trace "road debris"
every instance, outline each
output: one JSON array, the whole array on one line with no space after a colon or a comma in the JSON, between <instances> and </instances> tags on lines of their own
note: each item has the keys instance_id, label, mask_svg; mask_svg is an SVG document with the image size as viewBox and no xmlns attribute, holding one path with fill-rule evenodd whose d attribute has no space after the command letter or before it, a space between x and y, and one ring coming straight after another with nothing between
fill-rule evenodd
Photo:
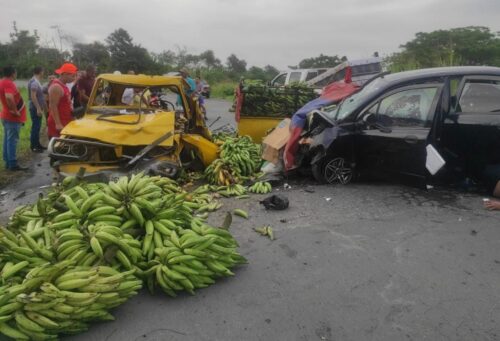
<instances>
[{"instance_id":1,"label":"road debris","mask_svg":"<svg viewBox=\"0 0 500 341\"><path fill-rule=\"evenodd\" d=\"M268 197L261 201L260 200L260 204L264 205L265 209L282 210L287 209L289 206L289 202L288 198L282 195L278 194L276 194Z\"/></svg>"}]
</instances>

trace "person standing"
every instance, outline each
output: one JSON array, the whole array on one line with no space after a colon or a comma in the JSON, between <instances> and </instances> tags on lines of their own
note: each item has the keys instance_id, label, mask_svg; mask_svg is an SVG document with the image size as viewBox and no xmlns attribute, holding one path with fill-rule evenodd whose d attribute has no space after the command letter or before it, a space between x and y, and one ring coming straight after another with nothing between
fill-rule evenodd
<instances>
[{"instance_id":1,"label":"person standing","mask_svg":"<svg viewBox=\"0 0 500 341\"><path fill-rule=\"evenodd\" d=\"M81 106L86 106L88 103L93 86L95 81L96 75L96 67L92 65L88 65L86 70L76 84L78 93L78 101Z\"/></svg>"},{"instance_id":2,"label":"person standing","mask_svg":"<svg viewBox=\"0 0 500 341\"><path fill-rule=\"evenodd\" d=\"M2 105L2 110L0 114L4 131L3 146L3 159L8 170L15 171L26 170L29 168L20 166L17 161L16 152L17 145L19 138L19 134L21 127L26 120L26 109L22 98L14 82L17 76L15 68L10 66L8 66L3 69L4 78L0 80L0 101Z\"/></svg>"},{"instance_id":3,"label":"person standing","mask_svg":"<svg viewBox=\"0 0 500 341\"><path fill-rule=\"evenodd\" d=\"M27 87L28 87L29 107L30 115L32 123L30 138L30 147L33 152L41 153L46 148L41 145L40 140L40 129L43 116L47 109L45 99L43 93L41 82L44 72L42 67L34 67L33 76L29 81Z\"/></svg>"},{"instance_id":4,"label":"person standing","mask_svg":"<svg viewBox=\"0 0 500 341\"><path fill-rule=\"evenodd\" d=\"M196 84L194 80L189 76L189 71L185 68L183 68L179 70L179 75L183 78L186 83L187 83L188 87L185 88L185 92L187 96L188 101L191 106L191 102L192 104L191 97L192 95L196 93ZM178 95L176 104L180 107L182 106L182 99L180 95Z\"/></svg>"},{"instance_id":5,"label":"person standing","mask_svg":"<svg viewBox=\"0 0 500 341\"><path fill-rule=\"evenodd\" d=\"M66 85L74 81L78 70L74 64L70 63L64 63L60 68L55 71L59 76L59 78L52 81L48 90L49 96L49 116L47 122L49 138L59 137L61 131L72 119L72 114L71 93Z\"/></svg>"}]
</instances>

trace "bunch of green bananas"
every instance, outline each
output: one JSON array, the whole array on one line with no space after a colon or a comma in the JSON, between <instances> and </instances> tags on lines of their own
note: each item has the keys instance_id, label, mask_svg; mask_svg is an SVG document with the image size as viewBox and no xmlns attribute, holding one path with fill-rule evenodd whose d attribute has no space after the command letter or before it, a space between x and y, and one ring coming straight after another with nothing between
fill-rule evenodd
<instances>
[{"instance_id":1,"label":"bunch of green bananas","mask_svg":"<svg viewBox=\"0 0 500 341\"><path fill-rule=\"evenodd\" d=\"M205 170L205 176L209 183L219 185L223 185L228 186L231 184L238 183L240 174L239 168L233 168L230 162L220 158L212 162Z\"/></svg>"},{"instance_id":2,"label":"bunch of green bananas","mask_svg":"<svg viewBox=\"0 0 500 341\"><path fill-rule=\"evenodd\" d=\"M217 188L217 193L225 197L239 196L243 195L247 193L247 189L243 186L239 184L233 184L235 185L225 186L221 186Z\"/></svg>"},{"instance_id":3,"label":"bunch of green bananas","mask_svg":"<svg viewBox=\"0 0 500 341\"><path fill-rule=\"evenodd\" d=\"M140 173L111 182L90 184L75 179L55 186L34 204L18 207L12 216L7 227L0 229L0 280L0 333L19 339L53 339L60 333L74 333L87 329L87 321L95 319L111 319L108 310L124 301L138 290L144 281L152 288L157 285L177 291L186 290L190 292L213 283L215 278L229 273L234 266L246 262L236 251L237 243L227 231L211 227L204 222L208 212L220 208L221 203L213 199L214 186L202 186L191 193L186 192L174 181L167 178L145 176ZM183 258L169 259L178 254L171 251L182 252ZM179 280L171 286L172 274ZM164 276L159 278L158 264ZM153 272L156 279L150 279ZM46 297L52 297L51 303Z\"/></svg>"},{"instance_id":4,"label":"bunch of green bananas","mask_svg":"<svg viewBox=\"0 0 500 341\"><path fill-rule=\"evenodd\" d=\"M236 265L246 263L246 259L236 252L237 243L228 231L212 227L195 218L191 222L191 229L184 229L177 231L171 231L170 236L163 240L165 246L159 246L154 249L155 257L149 262L151 266L144 273L149 290L153 292L157 285L167 294L171 296L176 296L176 291L184 290L194 295L194 289L204 288L215 282L215 278L234 275L231 269Z\"/></svg>"},{"instance_id":5,"label":"bunch of green bananas","mask_svg":"<svg viewBox=\"0 0 500 341\"><path fill-rule=\"evenodd\" d=\"M266 194L271 192L272 191L272 187L270 183L269 182L261 181L257 181L259 182L255 182L254 185L250 186L248 189L249 192L253 193L262 194Z\"/></svg>"},{"instance_id":6,"label":"bunch of green bananas","mask_svg":"<svg viewBox=\"0 0 500 341\"><path fill-rule=\"evenodd\" d=\"M36 267L27 272L23 280L16 283L12 282L0 287L0 333L17 340L43 340L56 339L58 334L75 334L88 329L87 322L115 320L108 310L118 306L137 293L142 286L142 281L137 279L134 275L134 271L120 272L110 267L104 266L91 267L75 266L73 261L67 260L60 262Z\"/></svg>"},{"instance_id":7,"label":"bunch of green bananas","mask_svg":"<svg viewBox=\"0 0 500 341\"><path fill-rule=\"evenodd\" d=\"M231 135L218 136L219 150L219 158L210 164L205 170L205 176L210 184L226 186L240 182L244 178L251 176L259 170L261 162L261 146L254 143L249 136L245 136L235 137Z\"/></svg>"},{"instance_id":8,"label":"bunch of green bananas","mask_svg":"<svg viewBox=\"0 0 500 341\"><path fill-rule=\"evenodd\" d=\"M244 176L249 176L257 172L261 161L261 149L260 145L253 143L252 139L248 136L240 136L242 137L228 138L226 139L220 148L220 158L229 162L232 166L237 168L240 170L240 174Z\"/></svg>"}]
</instances>

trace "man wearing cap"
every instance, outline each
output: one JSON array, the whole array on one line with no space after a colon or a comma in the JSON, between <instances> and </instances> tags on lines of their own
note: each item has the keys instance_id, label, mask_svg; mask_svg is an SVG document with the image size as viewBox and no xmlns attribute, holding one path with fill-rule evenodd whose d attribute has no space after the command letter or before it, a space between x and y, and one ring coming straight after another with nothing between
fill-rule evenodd
<instances>
[{"instance_id":1,"label":"man wearing cap","mask_svg":"<svg viewBox=\"0 0 500 341\"><path fill-rule=\"evenodd\" d=\"M59 137L61 131L72 119L72 113L71 94L66 84L74 82L78 69L73 63L65 63L58 69L54 72L59 75L58 79L53 80L49 88L49 116L47 122L49 138L55 137Z\"/></svg>"},{"instance_id":2,"label":"man wearing cap","mask_svg":"<svg viewBox=\"0 0 500 341\"><path fill-rule=\"evenodd\" d=\"M8 170L14 171L27 170L28 168L18 165L16 155L16 149L19 138L19 132L22 125L26 120L26 109L22 98L14 82L17 74L15 68L8 66L3 69L4 78L0 80L0 101L2 105L2 109L0 116L4 130L3 147L3 159Z\"/></svg>"}]
</instances>

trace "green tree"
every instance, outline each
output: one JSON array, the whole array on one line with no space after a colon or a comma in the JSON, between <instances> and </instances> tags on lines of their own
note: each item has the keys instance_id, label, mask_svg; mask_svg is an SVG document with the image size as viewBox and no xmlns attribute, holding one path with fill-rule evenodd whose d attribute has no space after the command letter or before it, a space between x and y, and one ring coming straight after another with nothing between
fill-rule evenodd
<instances>
[{"instance_id":1,"label":"green tree","mask_svg":"<svg viewBox=\"0 0 500 341\"><path fill-rule=\"evenodd\" d=\"M337 55L333 56L329 56L321 54L317 57L313 57L304 59L298 63L298 68L327 68L334 67L348 59L345 56L339 57Z\"/></svg>"},{"instance_id":2,"label":"green tree","mask_svg":"<svg viewBox=\"0 0 500 341\"><path fill-rule=\"evenodd\" d=\"M270 65L267 65L263 68L262 68L254 66L250 67L246 73L245 74L245 78L250 79L256 79L264 81L269 81L273 79L279 72L276 68Z\"/></svg>"},{"instance_id":3,"label":"green tree","mask_svg":"<svg viewBox=\"0 0 500 341\"><path fill-rule=\"evenodd\" d=\"M148 51L139 45L134 44L131 37L127 31L122 28L119 28L112 33L105 39L110 55L110 65L113 70L119 70L123 72L130 70L143 73L146 72L152 72L156 71L157 67Z\"/></svg>"},{"instance_id":4,"label":"green tree","mask_svg":"<svg viewBox=\"0 0 500 341\"><path fill-rule=\"evenodd\" d=\"M55 69L59 68L61 64L65 61L70 59L70 56L64 53L61 53L58 49L54 48L46 47L39 47L37 54L37 58L38 62L36 64L43 67L47 75L53 74Z\"/></svg>"},{"instance_id":5,"label":"green tree","mask_svg":"<svg viewBox=\"0 0 500 341\"><path fill-rule=\"evenodd\" d=\"M3 61L4 65L10 64L16 66L18 77L23 78L30 77L34 66L39 63L37 55L39 37L36 31L32 34L26 30L18 30L16 22L13 22L13 31L10 35L11 40L9 44L4 45L6 60Z\"/></svg>"},{"instance_id":6,"label":"green tree","mask_svg":"<svg viewBox=\"0 0 500 341\"><path fill-rule=\"evenodd\" d=\"M209 70L215 67L221 67L221 61L217 58L215 56L213 50L207 50L200 54L200 59L204 64L208 70Z\"/></svg>"},{"instance_id":7,"label":"green tree","mask_svg":"<svg viewBox=\"0 0 500 341\"><path fill-rule=\"evenodd\" d=\"M235 54L231 54L227 59L226 64L229 71L235 74L241 74L245 72L246 70L247 63L244 59L239 59Z\"/></svg>"},{"instance_id":8,"label":"green tree","mask_svg":"<svg viewBox=\"0 0 500 341\"><path fill-rule=\"evenodd\" d=\"M456 28L448 30L438 30L430 32L420 32L416 34L414 39L400 46L402 51L394 54L388 58L389 63L393 71L398 71L418 68L459 65L500 65L500 40L498 34L492 33L488 27L470 26L468 27Z\"/></svg>"},{"instance_id":9,"label":"green tree","mask_svg":"<svg viewBox=\"0 0 500 341\"><path fill-rule=\"evenodd\" d=\"M106 46L99 42L95 41L95 42L88 44L76 43L73 48L73 59L76 64L81 68L85 68L86 66L91 64L96 66L98 68L99 72L110 71L110 55Z\"/></svg>"}]
</instances>

